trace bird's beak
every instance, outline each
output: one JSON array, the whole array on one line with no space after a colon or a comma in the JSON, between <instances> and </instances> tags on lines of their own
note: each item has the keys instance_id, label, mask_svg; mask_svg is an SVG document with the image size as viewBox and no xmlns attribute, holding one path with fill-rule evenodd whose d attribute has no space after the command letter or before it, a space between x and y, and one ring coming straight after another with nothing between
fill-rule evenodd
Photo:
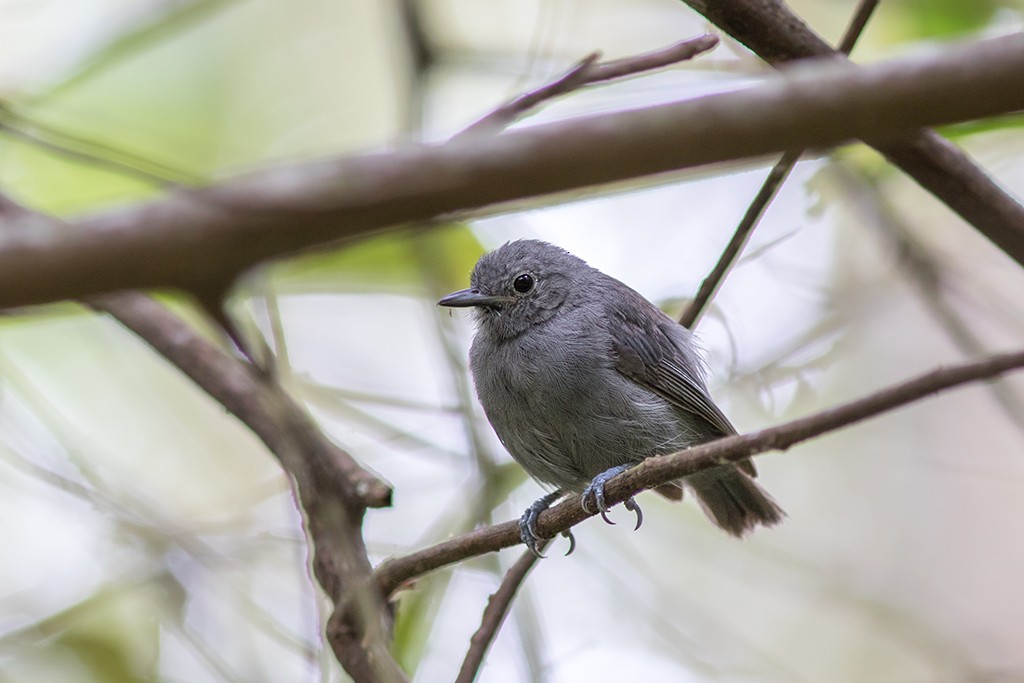
<instances>
[{"instance_id":1,"label":"bird's beak","mask_svg":"<svg viewBox=\"0 0 1024 683\"><path fill-rule=\"evenodd\" d=\"M478 289L464 289L452 293L442 298L438 301L438 305L452 307L497 306L508 302L510 297L489 295L481 293Z\"/></svg>"}]
</instances>

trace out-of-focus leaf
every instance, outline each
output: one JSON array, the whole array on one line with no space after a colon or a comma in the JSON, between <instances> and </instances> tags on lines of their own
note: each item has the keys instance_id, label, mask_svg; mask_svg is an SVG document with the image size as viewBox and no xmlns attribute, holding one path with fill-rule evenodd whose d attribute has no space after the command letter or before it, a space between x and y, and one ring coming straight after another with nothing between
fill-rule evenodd
<instances>
[{"instance_id":1,"label":"out-of-focus leaf","mask_svg":"<svg viewBox=\"0 0 1024 683\"><path fill-rule=\"evenodd\" d=\"M1019 130L1024 128L1024 116L1017 114L990 118L981 120L972 121L960 124L948 126L939 129L942 135L952 140L959 140L976 134L1007 130Z\"/></svg>"},{"instance_id":2,"label":"out-of-focus leaf","mask_svg":"<svg viewBox=\"0 0 1024 683\"><path fill-rule=\"evenodd\" d=\"M336 250L320 252L292 259L275 267L274 277L281 293L290 294L306 292L378 290L382 287L421 288L421 267L416 257L425 248L445 257L431 260L443 280L463 283L459 287L467 286L469 270L484 249L466 224L455 223L431 228L419 235L412 231L391 232Z\"/></svg>"},{"instance_id":3,"label":"out-of-focus leaf","mask_svg":"<svg viewBox=\"0 0 1024 683\"><path fill-rule=\"evenodd\" d=\"M71 652L93 673L95 680L113 683L148 681L156 678L159 649L159 608L154 602L154 595L143 586L114 585L97 592L82 602L38 624L37 629L41 634L54 636L47 645Z\"/></svg>"},{"instance_id":4,"label":"out-of-focus leaf","mask_svg":"<svg viewBox=\"0 0 1024 683\"><path fill-rule=\"evenodd\" d=\"M898 6L902 11L905 26L910 38L947 38L979 30L989 22L1000 3L995 0L903 0Z\"/></svg>"}]
</instances>

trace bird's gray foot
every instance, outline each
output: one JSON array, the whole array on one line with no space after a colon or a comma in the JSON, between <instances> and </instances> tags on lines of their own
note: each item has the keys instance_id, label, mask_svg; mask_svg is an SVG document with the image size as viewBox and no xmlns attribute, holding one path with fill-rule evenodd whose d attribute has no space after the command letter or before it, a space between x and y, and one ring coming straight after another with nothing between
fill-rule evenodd
<instances>
[{"instance_id":1,"label":"bird's gray foot","mask_svg":"<svg viewBox=\"0 0 1024 683\"><path fill-rule=\"evenodd\" d=\"M530 505L524 512L519 521L519 527L521 540L530 550L533 554L539 558L545 557L538 548L538 542L544 540L539 534L537 528L537 520L540 514L562 495L562 491L556 491L542 497ZM569 553L575 548L575 542L570 532L568 536L571 544Z\"/></svg>"},{"instance_id":2,"label":"bird's gray foot","mask_svg":"<svg viewBox=\"0 0 1024 683\"><path fill-rule=\"evenodd\" d=\"M585 512L591 514L589 499L593 497L596 510L609 525L615 523L606 516L610 506L606 505L604 488L607 482L614 477L629 469L629 465L620 465L611 468L595 476L589 485L584 489L581 499L581 504ZM637 519L635 529L639 529L643 520L643 512L632 496L623 503L626 509L635 512Z\"/></svg>"},{"instance_id":3,"label":"bird's gray foot","mask_svg":"<svg viewBox=\"0 0 1024 683\"><path fill-rule=\"evenodd\" d=\"M593 514L590 508L589 498L593 497L596 509L607 523L614 524L607 518L606 513L610 507L606 504L604 488L607 482L619 474L626 471L629 467L626 465L620 465L611 468L595 476L588 486L584 489L581 499L581 504L584 511L588 514Z\"/></svg>"}]
</instances>

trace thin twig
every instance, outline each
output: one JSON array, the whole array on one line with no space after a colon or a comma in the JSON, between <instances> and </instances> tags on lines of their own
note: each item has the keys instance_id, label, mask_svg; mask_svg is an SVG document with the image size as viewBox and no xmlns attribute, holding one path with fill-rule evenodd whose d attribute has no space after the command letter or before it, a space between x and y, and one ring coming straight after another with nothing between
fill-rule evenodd
<instances>
[{"instance_id":1,"label":"thin twig","mask_svg":"<svg viewBox=\"0 0 1024 683\"><path fill-rule=\"evenodd\" d=\"M29 95L24 99L36 106L45 104L53 98L101 74L110 73L118 65L127 62L140 52L151 53L168 40L193 27L203 25L219 12L241 2L237 0L187 0L182 2L142 4L135 4L144 8L145 13L135 14L131 25L111 36L111 40L99 44L90 52L79 57L76 65L59 80L48 85L46 90Z\"/></svg>"},{"instance_id":2,"label":"thin twig","mask_svg":"<svg viewBox=\"0 0 1024 683\"><path fill-rule=\"evenodd\" d=\"M609 481L606 488L606 496L610 504L620 503L636 493L727 462L734 462L772 450L785 450L798 443L853 424L919 400L927 396L972 382L987 380L1024 366L1024 351L1018 351L946 368L941 368L842 405L750 434L731 436L669 455L651 458ZM402 557L387 560L374 571L374 577L384 595L389 595L412 578L465 559L521 543L517 521L510 521L479 529ZM575 497L570 498L540 515L537 528L542 536L550 538L592 516L584 511Z\"/></svg>"},{"instance_id":3,"label":"thin twig","mask_svg":"<svg viewBox=\"0 0 1024 683\"><path fill-rule=\"evenodd\" d=\"M852 51L857 41L865 29L866 25L877 6L880 0L861 0L856 12L838 46L836 50L845 55L849 55Z\"/></svg>"},{"instance_id":4,"label":"thin twig","mask_svg":"<svg viewBox=\"0 0 1024 683\"><path fill-rule=\"evenodd\" d=\"M693 329L735 263L765 211L791 173L804 150L793 150L785 153L772 169L746 211L727 246L709 275L703 280L697 294L681 315L679 323L689 329ZM862 0L840 43L839 51L846 55L850 53L878 4L878 0Z\"/></svg>"},{"instance_id":5,"label":"thin twig","mask_svg":"<svg viewBox=\"0 0 1024 683\"><path fill-rule=\"evenodd\" d=\"M454 136L453 140L480 134L495 133L503 130L543 102L592 84L635 75L687 60L712 49L720 43L716 35L706 34L652 52L602 63L596 61L601 57L599 52L591 53L555 80L536 89L522 94L495 109Z\"/></svg>"},{"instance_id":6,"label":"thin twig","mask_svg":"<svg viewBox=\"0 0 1024 683\"><path fill-rule=\"evenodd\" d=\"M509 611L513 600L526 577L539 558L535 553L527 549L509 569L496 592L490 596L487 606L483 613L480 626L471 638L470 645L454 683L471 683L476 679L484 658ZM538 549L542 553L551 540L547 539L541 542Z\"/></svg>"},{"instance_id":7,"label":"thin twig","mask_svg":"<svg viewBox=\"0 0 1024 683\"><path fill-rule=\"evenodd\" d=\"M802 150L785 153L771 170L757 194L748 207L728 244L721 254L717 263L709 274L702 282L696 295L680 316L679 323L689 329L693 329L708 306L742 251L759 220L804 151Z\"/></svg>"}]
</instances>

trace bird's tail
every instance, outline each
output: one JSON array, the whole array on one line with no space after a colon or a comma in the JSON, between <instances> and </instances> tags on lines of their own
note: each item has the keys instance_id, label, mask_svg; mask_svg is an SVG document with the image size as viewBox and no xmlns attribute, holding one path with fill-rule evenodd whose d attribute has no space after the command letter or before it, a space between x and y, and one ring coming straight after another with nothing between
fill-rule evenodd
<instances>
[{"instance_id":1,"label":"bird's tail","mask_svg":"<svg viewBox=\"0 0 1024 683\"><path fill-rule=\"evenodd\" d=\"M684 481L694 492L701 506L707 515L718 527L739 538L758 525L773 526L782 520L785 514L772 497L757 484L753 478L734 465L723 465L686 477Z\"/></svg>"}]
</instances>

